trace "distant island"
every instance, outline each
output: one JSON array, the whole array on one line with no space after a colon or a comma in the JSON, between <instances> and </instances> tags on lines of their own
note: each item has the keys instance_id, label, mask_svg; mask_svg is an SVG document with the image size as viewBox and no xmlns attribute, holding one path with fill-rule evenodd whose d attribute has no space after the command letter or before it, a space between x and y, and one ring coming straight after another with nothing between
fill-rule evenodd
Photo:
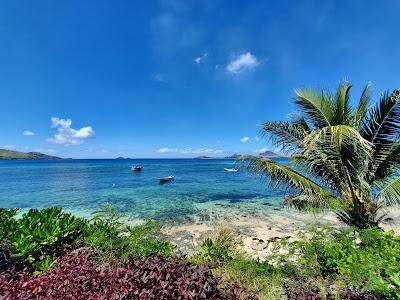
<instances>
[{"instance_id":1,"label":"distant island","mask_svg":"<svg viewBox=\"0 0 400 300\"><path fill-rule=\"evenodd\" d=\"M281 155L271 151L266 151L264 152L257 154L259 155L245 154L234 154L230 156L225 157L225 158L234 159L248 159L257 157L272 158L282 158L286 156Z\"/></svg>"},{"instance_id":2,"label":"distant island","mask_svg":"<svg viewBox=\"0 0 400 300\"><path fill-rule=\"evenodd\" d=\"M62 159L59 157L47 155L39 152L22 152L3 149L0 149L0 160L16 160L20 159L33 160L55 160Z\"/></svg>"},{"instance_id":3,"label":"distant island","mask_svg":"<svg viewBox=\"0 0 400 300\"><path fill-rule=\"evenodd\" d=\"M118 157L114 159L118 160L129 160L132 158Z\"/></svg>"},{"instance_id":4,"label":"distant island","mask_svg":"<svg viewBox=\"0 0 400 300\"><path fill-rule=\"evenodd\" d=\"M229 156L223 157L211 157L203 155L201 156L194 157L194 159L249 159L258 157L269 158L281 158L286 157L286 156L270 151L266 151L256 155L248 154L234 154Z\"/></svg>"}]
</instances>

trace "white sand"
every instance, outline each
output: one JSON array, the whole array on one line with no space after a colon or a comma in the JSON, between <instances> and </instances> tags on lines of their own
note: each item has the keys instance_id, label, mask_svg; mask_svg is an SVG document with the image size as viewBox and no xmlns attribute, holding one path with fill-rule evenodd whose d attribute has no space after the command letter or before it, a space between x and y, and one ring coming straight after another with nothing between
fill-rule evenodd
<instances>
[{"instance_id":1,"label":"white sand","mask_svg":"<svg viewBox=\"0 0 400 300\"><path fill-rule=\"evenodd\" d=\"M334 212L325 212L316 214L296 211L296 210L286 208L279 210L260 210L251 212L249 207L233 206L231 207L215 208L208 212L203 206L203 213L212 216L206 220L193 216L193 223L165 225L162 229L162 234L168 239L176 244L179 250L185 253L191 253L197 249L204 238L209 237L217 230L220 225L228 226L243 243L243 249L250 255L262 258L268 255L268 241L277 238L286 238L290 240L296 239L301 231L306 230L310 225L318 223L331 225L338 228L344 225L337 220ZM387 217L393 218L391 221L382 223L382 227L386 230L392 229L398 234L400 234L400 208L392 207Z\"/></svg>"}]
</instances>

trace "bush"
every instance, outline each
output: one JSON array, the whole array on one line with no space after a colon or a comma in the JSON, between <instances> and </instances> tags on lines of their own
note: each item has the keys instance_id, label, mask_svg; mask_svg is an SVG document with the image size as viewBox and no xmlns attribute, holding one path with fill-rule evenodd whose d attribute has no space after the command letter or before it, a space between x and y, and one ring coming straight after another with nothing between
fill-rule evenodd
<instances>
[{"instance_id":1,"label":"bush","mask_svg":"<svg viewBox=\"0 0 400 300\"><path fill-rule=\"evenodd\" d=\"M286 292L282 284L282 279L280 275L273 266L265 262L238 255L231 260L217 266L213 269L213 273L223 277L228 282L237 284L242 287L251 292L256 293L260 296L261 299L266 299L270 300L274 299L278 300L285 299Z\"/></svg>"},{"instance_id":2,"label":"bush","mask_svg":"<svg viewBox=\"0 0 400 300\"><path fill-rule=\"evenodd\" d=\"M213 238L206 238L203 242L199 250L192 258L192 262L205 262L222 263L231 260L236 252L239 243L234 237L232 232L229 228L221 226L218 230Z\"/></svg>"},{"instance_id":3,"label":"bush","mask_svg":"<svg viewBox=\"0 0 400 300\"><path fill-rule=\"evenodd\" d=\"M19 260L28 262L34 266L39 270L44 270L52 264L53 257L62 253L65 244L71 244L76 240L81 237L88 224L86 220L74 217L70 214L64 213L60 208L49 208L41 210L31 209L17 220L15 217L18 211L17 209L0 209L0 232L3 241L9 243L12 248L12 257Z\"/></svg>"},{"instance_id":4,"label":"bush","mask_svg":"<svg viewBox=\"0 0 400 300\"><path fill-rule=\"evenodd\" d=\"M211 274L205 266L193 268L187 263L175 261L169 261L159 257L154 257L144 260L129 260L120 267L112 267L99 264L88 252L78 253L74 252L57 259L55 267L46 273L34 276L28 273L10 274L0 275L0 295L7 299L232 299L257 299L256 297L247 294L236 286L221 287L219 279Z\"/></svg>"},{"instance_id":5,"label":"bush","mask_svg":"<svg viewBox=\"0 0 400 300\"><path fill-rule=\"evenodd\" d=\"M121 221L121 217L110 205L102 205L99 210L94 213L91 224L87 228L84 238L84 244L96 248L99 257L109 263L120 263L129 258L144 258L153 255L163 256L167 257L172 255L173 250L175 247L172 243L155 238L154 236L157 229L157 223L150 220L145 221L144 225L134 226L125 226Z\"/></svg>"},{"instance_id":6,"label":"bush","mask_svg":"<svg viewBox=\"0 0 400 300\"><path fill-rule=\"evenodd\" d=\"M278 265L280 270L288 275L293 273L332 282L339 286L352 287L358 290L375 293L387 299L400 299L400 238L392 232L385 232L381 230L372 228L363 230L343 229L339 231L328 227L312 229L311 238L304 238L292 243L279 243L275 246L289 250L287 255L278 255L268 258L270 262Z\"/></svg>"},{"instance_id":7,"label":"bush","mask_svg":"<svg viewBox=\"0 0 400 300\"><path fill-rule=\"evenodd\" d=\"M1 240L4 244L0 245L0 267L4 269L9 267L19 269L23 266L38 272L43 272L52 266L54 258L63 254L65 245L88 246L97 248L98 257L110 263L120 263L129 257L145 257L153 255L171 256L174 247L171 243L154 238L156 223L148 220L144 225L132 227L122 225L121 218L111 206L105 205L98 210L90 221L83 218L78 218L57 208L32 209L25 213L20 218L16 218L18 209L0 209L0 234Z\"/></svg>"}]
</instances>

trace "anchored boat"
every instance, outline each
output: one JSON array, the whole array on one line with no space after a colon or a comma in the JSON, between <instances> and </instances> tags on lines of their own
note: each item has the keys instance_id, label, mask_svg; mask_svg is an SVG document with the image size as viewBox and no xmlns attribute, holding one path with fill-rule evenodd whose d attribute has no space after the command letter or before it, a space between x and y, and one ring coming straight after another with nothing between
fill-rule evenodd
<instances>
[{"instance_id":1,"label":"anchored boat","mask_svg":"<svg viewBox=\"0 0 400 300\"><path fill-rule=\"evenodd\" d=\"M135 166L137 165L131 167L132 172L133 171L141 171L142 169L142 167L140 166Z\"/></svg>"},{"instance_id":2,"label":"anchored boat","mask_svg":"<svg viewBox=\"0 0 400 300\"><path fill-rule=\"evenodd\" d=\"M159 179L160 183L164 183L169 182L173 180L174 180L174 176L170 175L171 176L167 176Z\"/></svg>"},{"instance_id":3,"label":"anchored boat","mask_svg":"<svg viewBox=\"0 0 400 300\"><path fill-rule=\"evenodd\" d=\"M225 171L230 172L237 172L238 170L234 168L224 168Z\"/></svg>"}]
</instances>

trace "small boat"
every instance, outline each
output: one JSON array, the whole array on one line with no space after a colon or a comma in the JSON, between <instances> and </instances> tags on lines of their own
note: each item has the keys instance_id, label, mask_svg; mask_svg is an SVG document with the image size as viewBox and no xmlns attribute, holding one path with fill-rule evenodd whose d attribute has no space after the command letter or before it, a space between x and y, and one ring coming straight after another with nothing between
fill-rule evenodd
<instances>
[{"instance_id":1,"label":"small boat","mask_svg":"<svg viewBox=\"0 0 400 300\"><path fill-rule=\"evenodd\" d=\"M234 168L224 168L225 171L230 172L237 172L238 170Z\"/></svg>"},{"instance_id":2,"label":"small boat","mask_svg":"<svg viewBox=\"0 0 400 300\"><path fill-rule=\"evenodd\" d=\"M132 172L133 171L141 171L142 169L142 167L140 166L135 166L137 165L131 167Z\"/></svg>"},{"instance_id":3,"label":"small boat","mask_svg":"<svg viewBox=\"0 0 400 300\"><path fill-rule=\"evenodd\" d=\"M173 180L174 180L174 176L170 175L171 176L167 176L159 179L160 183L164 183L169 182Z\"/></svg>"}]
</instances>

